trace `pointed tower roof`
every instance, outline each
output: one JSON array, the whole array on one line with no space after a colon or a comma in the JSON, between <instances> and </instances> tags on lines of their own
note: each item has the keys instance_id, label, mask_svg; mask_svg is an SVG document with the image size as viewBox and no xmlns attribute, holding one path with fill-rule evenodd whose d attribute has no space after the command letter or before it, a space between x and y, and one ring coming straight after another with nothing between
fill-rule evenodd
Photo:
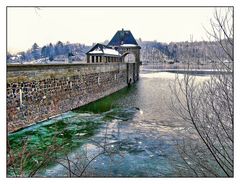
<instances>
[{"instance_id":1,"label":"pointed tower roof","mask_svg":"<svg viewBox=\"0 0 240 184\"><path fill-rule=\"evenodd\" d=\"M130 30L125 30L123 29L116 32L116 33L108 44L108 46L114 47L125 46L123 45L130 47L128 46L133 47L139 47L138 44L132 34Z\"/></svg>"}]
</instances>

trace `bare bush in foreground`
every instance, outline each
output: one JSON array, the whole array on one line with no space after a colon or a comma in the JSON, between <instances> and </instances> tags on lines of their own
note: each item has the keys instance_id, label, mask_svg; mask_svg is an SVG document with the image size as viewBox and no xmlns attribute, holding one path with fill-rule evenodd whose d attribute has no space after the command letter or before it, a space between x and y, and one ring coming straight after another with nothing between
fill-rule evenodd
<instances>
[{"instance_id":1,"label":"bare bush in foreground","mask_svg":"<svg viewBox=\"0 0 240 184\"><path fill-rule=\"evenodd\" d=\"M225 53L225 58L219 58L217 52L214 61L216 70L218 70L218 73L211 76L209 80L201 81L197 81L195 77L189 74L185 74L183 78L177 76L171 88L173 96L171 108L176 114L191 125L195 129L197 137L188 141L184 141L178 146L179 152L184 162L193 173L193 175L200 176L233 176L233 125L234 121L233 116L233 36L233 8L227 9L216 9L214 16L214 20L210 20L212 29L208 33L211 38L217 41Z\"/></svg>"}]
</instances>

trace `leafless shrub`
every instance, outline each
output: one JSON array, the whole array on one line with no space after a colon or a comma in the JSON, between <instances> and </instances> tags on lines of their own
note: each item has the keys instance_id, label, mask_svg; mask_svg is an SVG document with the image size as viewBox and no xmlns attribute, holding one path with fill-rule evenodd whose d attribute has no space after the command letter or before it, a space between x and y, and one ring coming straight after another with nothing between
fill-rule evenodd
<instances>
[{"instance_id":1,"label":"leafless shrub","mask_svg":"<svg viewBox=\"0 0 240 184\"><path fill-rule=\"evenodd\" d=\"M215 65L215 69L218 70L218 74L212 75L209 80L200 82L193 76L186 74L181 79L178 75L171 86L171 90L173 95L171 106L172 111L176 113L180 117L194 127L198 138L188 141L184 141L178 146L178 150L184 162L194 175L199 176L233 176L233 26L232 19L233 13L231 7L223 12L221 9L215 11L214 20L210 21L212 27L212 31L207 33L211 36L210 37L217 41L225 53L225 58L218 57L217 52L214 58Z\"/></svg>"},{"instance_id":2,"label":"leafless shrub","mask_svg":"<svg viewBox=\"0 0 240 184\"><path fill-rule=\"evenodd\" d=\"M55 153L61 150L62 146L56 143L56 137L55 135L52 139L53 144L49 146L48 147L45 152L42 153L40 150L29 150L27 149L28 145L28 139L24 139L22 143L22 147L20 147L18 152L14 152L9 142L8 141L7 150L7 167L8 171L13 173L14 174L10 176L13 177L31 177L35 176L38 171L40 170L55 158ZM36 159L36 162L28 173L26 168L27 167L26 163L28 159L34 160L35 157L40 157L42 158L40 162L39 163Z\"/></svg>"},{"instance_id":3,"label":"leafless shrub","mask_svg":"<svg viewBox=\"0 0 240 184\"><path fill-rule=\"evenodd\" d=\"M102 156L107 156L110 160L112 163L114 160L114 156L117 155L123 156L119 150L119 146L118 145L114 143L108 142L108 122L105 129L105 134L103 140L99 141L95 141L94 139L89 139L89 142L95 146L97 151L93 154L89 155L87 154L88 150L87 149L71 158L66 154L62 157L56 159L55 162L59 164L65 168L68 172L68 177L78 177L91 176L91 174L89 171L87 173L87 169L90 167L91 163L97 159ZM95 174L93 173L92 173L93 176Z\"/></svg>"},{"instance_id":4,"label":"leafless shrub","mask_svg":"<svg viewBox=\"0 0 240 184\"><path fill-rule=\"evenodd\" d=\"M112 161L116 154L122 156L119 151L118 146L113 143L108 142L107 133L108 135L108 124L106 124L105 133L103 139L98 142L92 139L89 139L89 143L90 143L96 147L96 151L92 154L88 154L88 148L84 149L79 153L71 157L68 152L64 151L64 144L57 144L57 138L60 134L64 134L64 130L54 136L51 141L51 145L48 146L46 151L42 152L41 150L31 150L31 151L27 149L29 141L26 138L22 143L22 147L18 151L18 153L14 152L9 142L8 143L8 149L7 156L8 154L7 165L8 171L13 173L10 177L33 177L38 176L39 172L47 166L50 162L58 164L62 166L68 173L68 177L81 177L95 175L86 169L90 168L91 163L101 156L106 156ZM41 161L36 163L28 173L26 167L26 161L29 159L34 159L34 157L41 157ZM58 153L62 153L61 157Z\"/></svg>"}]
</instances>

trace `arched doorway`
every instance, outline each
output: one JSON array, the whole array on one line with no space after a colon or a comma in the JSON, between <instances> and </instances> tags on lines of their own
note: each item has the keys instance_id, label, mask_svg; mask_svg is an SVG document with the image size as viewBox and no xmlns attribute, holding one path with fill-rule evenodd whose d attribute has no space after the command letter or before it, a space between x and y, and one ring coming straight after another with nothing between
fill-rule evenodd
<instances>
[{"instance_id":1,"label":"arched doorway","mask_svg":"<svg viewBox=\"0 0 240 184\"><path fill-rule=\"evenodd\" d=\"M132 53L126 53L124 56L123 61L127 63L136 63L136 58L134 54Z\"/></svg>"},{"instance_id":2,"label":"arched doorway","mask_svg":"<svg viewBox=\"0 0 240 184\"><path fill-rule=\"evenodd\" d=\"M130 52L127 52L122 55L122 58L123 56L122 61L125 63L127 63L127 84L129 85L133 83L138 80L138 71L137 62L135 54Z\"/></svg>"}]
</instances>

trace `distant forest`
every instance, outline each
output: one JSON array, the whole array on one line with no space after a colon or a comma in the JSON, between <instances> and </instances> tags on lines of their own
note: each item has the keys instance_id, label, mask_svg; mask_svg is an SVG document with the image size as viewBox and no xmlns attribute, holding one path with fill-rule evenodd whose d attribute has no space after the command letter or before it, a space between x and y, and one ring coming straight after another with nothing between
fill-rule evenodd
<instances>
[{"instance_id":1,"label":"distant forest","mask_svg":"<svg viewBox=\"0 0 240 184\"><path fill-rule=\"evenodd\" d=\"M143 64L161 62L168 62L169 60L175 62L181 62L183 63L187 61L198 62L211 62L215 55L217 55L224 58L224 53L223 51L216 42L208 42L204 41L196 42L172 42L168 44L155 41L143 41L140 39L136 41L141 47L141 60ZM34 43L31 48L26 51L23 51L16 54L7 53L7 63L34 63L69 62L85 62L85 53L93 46L88 46L84 44L78 43L64 43L59 41L55 44L50 43L40 48L37 43ZM107 45L108 41L107 40L102 43Z\"/></svg>"},{"instance_id":2,"label":"distant forest","mask_svg":"<svg viewBox=\"0 0 240 184\"><path fill-rule=\"evenodd\" d=\"M192 42L172 42L168 44L154 41L142 41L142 43L140 39L139 44L142 47L141 52L141 61L146 64L147 63L165 62L171 60L174 62L180 62L182 63L190 61L195 62L199 62L203 63L212 62L216 59L216 55L224 59L225 55L224 51L222 49L217 42L208 42L204 41L196 42L198 41Z\"/></svg>"},{"instance_id":3,"label":"distant forest","mask_svg":"<svg viewBox=\"0 0 240 184\"><path fill-rule=\"evenodd\" d=\"M59 61L59 62L67 60L70 58L74 61L74 60L79 61L84 61L85 57L85 52L87 52L90 47L83 44L69 43L70 42L64 43L60 41L59 41L55 44L51 43L42 47L39 47L37 43L34 43L32 47L26 51L23 51L16 54L7 53L7 63L23 63L27 62L36 63L47 63Z\"/></svg>"}]
</instances>

